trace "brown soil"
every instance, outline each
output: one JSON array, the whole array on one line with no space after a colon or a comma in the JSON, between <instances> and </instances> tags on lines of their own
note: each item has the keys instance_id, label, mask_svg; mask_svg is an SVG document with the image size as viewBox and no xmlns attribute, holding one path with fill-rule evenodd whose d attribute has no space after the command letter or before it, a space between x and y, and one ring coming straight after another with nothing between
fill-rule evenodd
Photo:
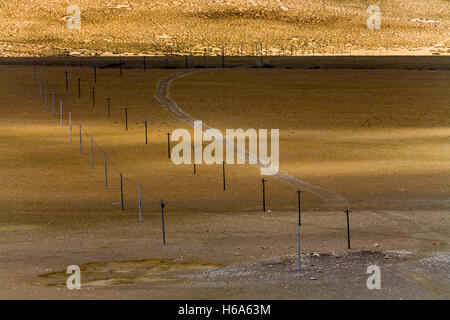
<instances>
[{"instance_id":1,"label":"brown soil","mask_svg":"<svg viewBox=\"0 0 450 320\"><path fill-rule=\"evenodd\" d=\"M301 234L302 252L302 271L296 271L296 187L271 178L267 183L267 212L262 212L259 169L247 165L227 167L228 190L222 192L221 166L199 165L195 176L190 165L175 166L167 157L166 133L182 127L191 130L187 123L178 120L153 97L159 79L181 72L176 70L125 70L122 81L117 70L99 70L96 87L96 107L91 106L92 69L69 67L69 90L65 90L64 69L60 67L39 67L41 76L64 102L64 127L60 129L58 114L52 119L51 100L47 106L34 85L32 66L1 66L0 83L3 99L0 109L1 180L0 185L0 298L120 298L209 298L280 298L284 299L347 298L421 298L448 299L449 186L449 70L295 70L263 69L209 70L173 80L169 94L185 112L216 128L280 128L281 170L346 199L346 204L330 204L316 194L304 191ZM82 268L82 290L65 289L66 267L74 264ZM373 264L381 266L382 290L368 290L366 268ZM352 250L346 251L347 241L344 208L351 207ZM166 202L166 246L162 245L159 199ZM125 213L120 210L119 171L125 176ZM142 186L143 224L139 224L137 202L137 183ZM108 154L109 186L104 187L103 150ZM73 141L68 140L67 111L73 112ZM145 146L142 122L149 119L150 142ZM90 169L89 137L94 137L94 170ZM123 106L129 107L129 131L124 132ZM83 126L83 154L79 155L78 124ZM106 97L111 97L112 119L106 120ZM78 99L76 80L82 78L82 97Z\"/></svg>"}]
</instances>

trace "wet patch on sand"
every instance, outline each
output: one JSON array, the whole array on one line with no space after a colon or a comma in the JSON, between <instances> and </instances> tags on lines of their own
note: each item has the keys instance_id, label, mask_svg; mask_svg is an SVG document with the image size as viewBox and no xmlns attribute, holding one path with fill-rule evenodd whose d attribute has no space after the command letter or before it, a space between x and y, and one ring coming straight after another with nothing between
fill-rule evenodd
<instances>
[{"instance_id":1,"label":"wet patch on sand","mask_svg":"<svg viewBox=\"0 0 450 320\"><path fill-rule=\"evenodd\" d=\"M184 262L165 259L148 259L144 260L120 261L95 262L84 264L79 266L81 271L81 286L104 286L154 282L163 281L175 281L183 279L189 273L207 270L218 267L216 265L198 262ZM48 280L47 286L66 286L66 282L69 275L65 271L61 271L39 275Z\"/></svg>"}]
</instances>

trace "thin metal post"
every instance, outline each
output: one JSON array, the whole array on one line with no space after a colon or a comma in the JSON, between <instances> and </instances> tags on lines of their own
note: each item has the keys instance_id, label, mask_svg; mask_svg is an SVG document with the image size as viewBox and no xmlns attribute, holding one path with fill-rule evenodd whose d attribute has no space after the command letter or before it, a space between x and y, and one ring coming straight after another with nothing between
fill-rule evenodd
<instances>
[{"instance_id":1,"label":"thin metal post","mask_svg":"<svg viewBox=\"0 0 450 320\"><path fill-rule=\"evenodd\" d=\"M226 184L225 169L225 161L223 161L222 171L223 175L223 189L225 192L226 188Z\"/></svg>"},{"instance_id":2,"label":"thin metal post","mask_svg":"<svg viewBox=\"0 0 450 320\"><path fill-rule=\"evenodd\" d=\"M143 121L145 122L145 144L148 144L147 131L147 120Z\"/></svg>"},{"instance_id":3,"label":"thin metal post","mask_svg":"<svg viewBox=\"0 0 450 320\"><path fill-rule=\"evenodd\" d=\"M225 68L225 47L222 47L222 68Z\"/></svg>"},{"instance_id":4,"label":"thin metal post","mask_svg":"<svg viewBox=\"0 0 450 320\"><path fill-rule=\"evenodd\" d=\"M110 100L109 96L107 99L107 114L109 120L111 116Z\"/></svg>"},{"instance_id":5,"label":"thin metal post","mask_svg":"<svg viewBox=\"0 0 450 320\"><path fill-rule=\"evenodd\" d=\"M122 78L122 59L120 55L120 62L119 60L120 68L120 78Z\"/></svg>"},{"instance_id":6,"label":"thin metal post","mask_svg":"<svg viewBox=\"0 0 450 320\"><path fill-rule=\"evenodd\" d=\"M196 167L195 152L195 146L194 144L192 148L193 150L193 171L195 175L196 173Z\"/></svg>"},{"instance_id":7,"label":"thin metal post","mask_svg":"<svg viewBox=\"0 0 450 320\"><path fill-rule=\"evenodd\" d=\"M120 174L120 182L121 198L121 206L123 212L124 210L124 199L123 186L123 182L122 171Z\"/></svg>"},{"instance_id":8,"label":"thin metal post","mask_svg":"<svg viewBox=\"0 0 450 320\"><path fill-rule=\"evenodd\" d=\"M69 112L69 133L70 139L72 142L72 125L71 116L71 112Z\"/></svg>"},{"instance_id":9,"label":"thin metal post","mask_svg":"<svg viewBox=\"0 0 450 320\"><path fill-rule=\"evenodd\" d=\"M297 190L298 200L298 219L300 226L301 224L301 197L300 195L302 191L301 190Z\"/></svg>"},{"instance_id":10,"label":"thin metal post","mask_svg":"<svg viewBox=\"0 0 450 320\"><path fill-rule=\"evenodd\" d=\"M93 138L90 139L91 143L91 169L94 169L93 156Z\"/></svg>"},{"instance_id":11,"label":"thin metal post","mask_svg":"<svg viewBox=\"0 0 450 320\"><path fill-rule=\"evenodd\" d=\"M164 212L164 208L165 206L163 200L161 200L161 209L162 225L163 242L163 246L164 245L166 244L165 237L165 227Z\"/></svg>"},{"instance_id":12,"label":"thin metal post","mask_svg":"<svg viewBox=\"0 0 450 320\"><path fill-rule=\"evenodd\" d=\"M34 85L36 89L37 87L37 73L36 60L34 60Z\"/></svg>"},{"instance_id":13,"label":"thin metal post","mask_svg":"<svg viewBox=\"0 0 450 320\"><path fill-rule=\"evenodd\" d=\"M97 77L96 66L95 57L93 57L93 69L94 79L94 83L96 83Z\"/></svg>"},{"instance_id":14,"label":"thin metal post","mask_svg":"<svg viewBox=\"0 0 450 320\"><path fill-rule=\"evenodd\" d=\"M170 142L170 133L167 133L167 137L168 149L168 157L170 160L171 156L170 151L171 151Z\"/></svg>"},{"instance_id":15,"label":"thin metal post","mask_svg":"<svg viewBox=\"0 0 450 320\"><path fill-rule=\"evenodd\" d=\"M93 85L92 90L92 104L94 108L95 106L95 88Z\"/></svg>"},{"instance_id":16,"label":"thin metal post","mask_svg":"<svg viewBox=\"0 0 450 320\"><path fill-rule=\"evenodd\" d=\"M128 121L127 110L128 110L126 106L125 108L125 117L126 131L128 131Z\"/></svg>"},{"instance_id":17,"label":"thin metal post","mask_svg":"<svg viewBox=\"0 0 450 320\"><path fill-rule=\"evenodd\" d=\"M82 126L80 123L79 128L79 134L80 150L80 156L82 153Z\"/></svg>"},{"instance_id":18,"label":"thin metal post","mask_svg":"<svg viewBox=\"0 0 450 320\"><path fill-rule=\"evenodd\" d=\"M45 104L48 104L48 88L47 90L48 86L48 82L46 79L45 84Z\"/></svg>"},{"instance_id":19,"label":"thin metal post","mask_svg":"<svg viewBox=\"0 0 450 320\"><path fill-rule=\"evenodd\" d=\"M51 89L52 99L52 115L54 118L55 114L55 100L54 93L54 89Z\"/></svg>"},{"instance_id":20,"label":"thin metal post","mask_svg":"<svg viewBox=\"0 0 450 320\"><path fill-rule=\"evenodd\" d=\"M80 99L81 95L81 80L82 79L78 78L78 96Z\"/></svg>"},{"instance_id":21,"label":"thin metal post","mask_svg":"<svg viewBox=\"0 0 450 320\"><path fill-rule=\"evenodd\" d=\"M348 245L348 249L352 248L351 247L350 242L350 234L349 217L349 213L352 212L351 210L347 209L344 211L346 212L347 224L347 231Z\"/></svg>"},{"instance_id":22,"label":"thin metal post","mask_svg":"<svg viewBox=\"0 0 450 320\"><path fill-rule=\"evenodd\" d=\"M141 191L140 184L138 184L138 190L139 204L138 202L139 206L139 220L141 224L142 222L142 208L141 195Z\"/></svg>"},{"instance_id":23,"label":"thin metal post","mask_svg":"<svg viewBox=\"0 0 450 320\"><path fill-rule=\"evenodd\" d=\"M60 126L62 129L63 125L63 103L61 99L60 101Z\"/></svg>"},{"instance_id":24,"label":"thin metal post","mask_svg":"<svg viewBox=\"0 0 450 320\"><path fill-rule=\"evenodd\" d=\"M69 72L65 71L65 78L66 90L68 90L68 73Z\"/></svg>"},{"instance_id":25,"label":"thin metal post","mask_svg":"<svg viewBox=\"0 0 450 320\"><path fill-rule=\"evenodd\" d=\"M263 208L264 213L266 211L266 207L265 190L265 181L267 181L267 180L263 178L263 179L259 180L262 182L262 192Z\"/></svg>"},{"instance_id":26,"label":"thin metal post","mask_svg":"<svg viewBox=\"0 0 450 320\"><path fill-rule=\"evenodd\" d=\"M301 268L301 255L300 238L300 221L298 221L297 226L297 236L298 252L298 270L302 269Z\"/></svg>"},{"instance_id":27,"label":"thin metal post","mask_svg":"<svg viewBox=\"0 0 450 320\"><path fill-rule=\"evenodd\" d=\"M104 159L105 175L105 187L109 186L108 185L107 172L107 159L106 152L104 152Z\"/></svg>"}]
</instances>

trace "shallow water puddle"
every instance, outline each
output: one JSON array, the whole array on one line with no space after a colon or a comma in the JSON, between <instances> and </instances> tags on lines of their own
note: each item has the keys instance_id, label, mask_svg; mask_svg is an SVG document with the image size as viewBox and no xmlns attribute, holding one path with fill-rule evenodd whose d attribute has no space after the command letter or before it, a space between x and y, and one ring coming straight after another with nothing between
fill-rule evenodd
<instances>
[{"instance_id":1,"label":"shallow water puddle","mask_svg":"<svg viewBox=\"0 0 450 320\"><path fill-rule=\"evenodd\" d=\"M186 276L189 272L201 271L217 267L216 265L196 262L183 262L164 259L148 259L144 260L124 261L95 262L80 265L81 275L81 286L93 286L114 285L140 283L146 283L160 281L173 281L180 280ZM71 275L65 271L61 271L39 275L49 280L48 286L66 286L67 277Z\"/></svg>"}]
</instances>

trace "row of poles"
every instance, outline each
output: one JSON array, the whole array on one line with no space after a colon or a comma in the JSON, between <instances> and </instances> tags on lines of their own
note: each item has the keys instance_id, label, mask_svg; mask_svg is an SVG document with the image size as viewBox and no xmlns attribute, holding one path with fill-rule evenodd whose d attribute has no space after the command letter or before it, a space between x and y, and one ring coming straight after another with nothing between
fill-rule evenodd
<instances>
[{"instance_id":1,"label":"row of poles","mask_svg":"<svg viewBox=\"0 0 450 320\"><path fill-rule=\"evenodd\" d=\"M163 200L160 200L161 216L162 224L163 244L166 244L165 230L164 211L165 205ZM123 212L125 210L124 199L124 192L123 175L120 171L120 180L121 208ZM141 189L141 185L138 183L138 196L139 218L139 222L142 223L142 208ZM94 139L90 136L90 159L91 169L94 169ZM105 187L108 187L108 178L107 153L104 151L104 171ZM81 156L83 153L83 137L82 126L80 123L79 128L79 152ZM45 104L48 105L49 101L49 88L48 81L45 80L44 92L45 98ZM52 116L55 117L55 93L54 89L51 89L52 109ZM72 142L73 135L72 134L72 112L69 112L69 138ZM63 103L60 99L60 127L63 128ZM69 84L68 71L65 69L65 86L67 91L69 88ZM78 77L78 97L81 97L81 79ZM34 79L35 87L37 87L37 75L36 64L34 67ZM41 77L39 74L39 95L42 96L42 84ZM107 98L108 110L108 119L111 115L110 98ZM92 87L92 99L93 105L95 108L95 87ZM147 134L147 120L145 120L146 145L148 143ZM94 62L93 66L94 70L94 82L96 82L96 66ZM128 126L126 128L128 131Z\"/></svg>"},{"instance_id":2,"label":"row of poles","mask_svg":"<svg viewBox=\"0 0 450 320\"><path fill-rule=\"evenodd\" d=\"M267 46L264 50L262 43L256 43L252 48L252 57L257 57L270 56L270 51ZM312 56L319 55L335 55L336 51L334 46L331 51L328 47L326 48L316 47L318 48L312 47L311 52ZM282 56L297 56L298 48L295 46L291 46L290 50L283 47L281 47ZM227 55L228 49L226 46L220 46L220 55L215 55L221 57L222 67L226 68L225 57L231 57L234 55ZM151 56L142 56L142 66L145 72L148 68ZM95 84L97 81L97 66L95 58L93 56L92 63L94 82ZM125 63L121 55L118 62L120 78L123 78L123 68ZM191 60L195 56L190 48L190 55L184 55L185 59L185 68L189 68L189 56ZM206 58L211 56L210 45L208 49L204 48L203 59L206 60ZM165 55L165 68L169 67L169 57L174 55L171 53ZM244 57L243 47L241 43L240 52L238 48L236 56ZM69 85L68 78L68 73L66 69L65 74L65 82L66 88L67 90ZM78 78L79 97L81 96L80 91L80 78ZM302 54L303 56L305 51L302 48ZM285 55L286 52L290 52L290 55ZM351 56L351 48L349 48L349 53ZM383 53L380 48L379 54ZM340 54L344 54L343 49ZM67 67L67 60L65 63ZM36 68L36 61L35 66Z\"/></svg>"},{"instance_id":3,"label":"row of poles","mask_svg":"<svg viewBox=\"0 0 450 320\"><path fill-rule=\"evenodd\" d=\"M300 238L301 216L301 196L302 190L297 190L298 208L298 216L297 225L298 269L301 270L301 253ZM166 244L164 213L165 204L162 199L160 201L163 242L163 244ZM262 210L266 212L266 185L267 179L260 179L262 186ZM138 182L138 196L139 222L142 223L142 209L141 186ZM120 182L121 208L123 212L125 210L124 199L123 175L120 171ZM353 211L346 209L347 233L348 250L351 248L350 237L350 227L349 214ZM91 169L94 169L94 139L90 136L90 155ZM105 187L108 187L108 178L107 155L104 151L104 171ZM79 128L79 150L81 156L83 154L82 139L82 126L80 123ZM54 89L51 89L52 109L52 114L55 118L55 94ZM225 161L223 161L222 166L223 190L226 191ZM148 144L148 121L144 119L145 144ZM167 144L168 158L171 159L170 133L167 133ZM72 139L72 113L69 111L69 135L71 141ZM60 99L60 127L63 128L63 103ZM125 123L125 130L128 131L128 108L124 107ZM107 114L108 120L111 116L111 110L110 99L108 96L107 101ZM97 70L94 58L93 60L93 66L94 84L97 80ZM48 82L46 79L45 84L45 103L48 104ZM68 70L65 70L65 85L67 91L69 87ZM196 173L195 147L193 146L194 155L193 168L194 175ZM93 105L95 108L95 87L92 87L92 99ZM80 78L78 78L78 97L81 97L81 91ZM37 85L37 73L35 64L34 71L35 88ZM39 79L39 93L42 97L41 77ZM120 68L120 76L123 77L122 68ZM122 62L120 59L120 67L122 67ZM144 56L144 66L146 61Z\"/></svg>"}]
</instances>

